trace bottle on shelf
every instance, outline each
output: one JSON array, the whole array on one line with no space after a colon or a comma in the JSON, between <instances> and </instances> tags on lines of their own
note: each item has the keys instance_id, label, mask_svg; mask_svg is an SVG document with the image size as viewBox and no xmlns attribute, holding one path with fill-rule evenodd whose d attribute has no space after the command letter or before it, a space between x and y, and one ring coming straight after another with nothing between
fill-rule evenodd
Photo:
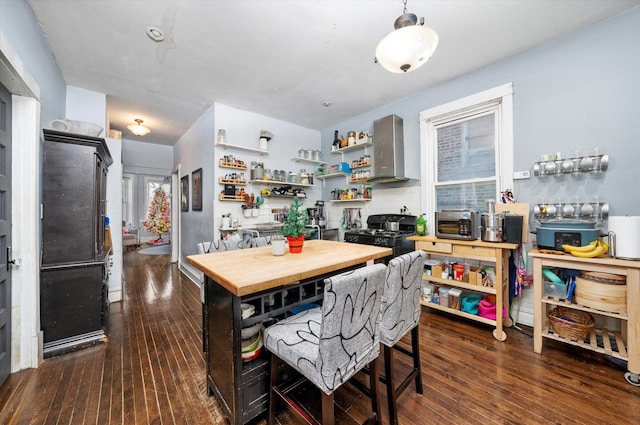
<instances>
[{"instance_id":1,"label":"bottle on shelf","mask_svg":"<svg viewBox=\"0 0 640 425\"><path fill-rule=\"evenodd\" d=\"M427 228L426 213L424 213L416 219L416 235L421 236L426 236L427 234Z\"/></svg>"},{"instance_id":2,"label":"bottle on shelf","mask_svg":"<svg viewBox=\"0 0 640 425\"><path fill-rule=\"evenodd\" d=\"M332 151L334 151L340 148L340 140L338 137L338 130L335 130L334 133L334 140L332 146Z\"/></svg>"}]
</instances>

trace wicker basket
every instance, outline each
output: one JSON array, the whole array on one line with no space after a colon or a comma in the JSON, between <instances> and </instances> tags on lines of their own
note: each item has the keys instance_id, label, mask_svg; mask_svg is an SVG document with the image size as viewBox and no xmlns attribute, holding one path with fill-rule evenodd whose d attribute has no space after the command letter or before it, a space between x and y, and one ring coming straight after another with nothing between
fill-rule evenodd
<instances>
[{"instance_id":1,"label":"wicker basket","mask_svg":"<svg viewBox=\"0 0 640 425\"><path fill-rule=\"evenodd\" d=\"M562 337L575 341L582 341L590 332L595 327L595 322L592 316L585 312L558 306L547 315L549 319L554 333Z\"/></svg>"}]
</instances>

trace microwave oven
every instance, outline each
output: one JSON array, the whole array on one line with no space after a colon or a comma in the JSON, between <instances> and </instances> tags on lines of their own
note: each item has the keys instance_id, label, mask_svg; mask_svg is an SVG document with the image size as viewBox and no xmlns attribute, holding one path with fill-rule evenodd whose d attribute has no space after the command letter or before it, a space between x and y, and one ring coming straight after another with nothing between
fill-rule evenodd
<instances>
[{"instance_id":1,"label":"microwave oven","mask_svg":"<svg viewBox=\"0 0 640 425\"><path fill-rule=\"evenodd\" d=\"M435 213L435 233L438 238L466 240L477 240L480 236L480 212L471 210L445 210Z\"/></svg>"}]
</instances>

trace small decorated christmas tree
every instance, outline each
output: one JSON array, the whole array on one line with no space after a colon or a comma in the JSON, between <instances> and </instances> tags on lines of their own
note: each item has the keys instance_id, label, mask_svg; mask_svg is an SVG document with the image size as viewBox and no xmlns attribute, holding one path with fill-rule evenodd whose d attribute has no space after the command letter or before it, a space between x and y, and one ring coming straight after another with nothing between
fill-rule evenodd
<instances>
[{"instance_id":1,"label":"small decorated christmas tree","mask_svg":"<svg viewBox=\"0 0 640 425\"><path fill-rule=\"evenodd\" d=\"M161 188L159 188L154 191L154 195L149 207L147 220L143 222L143 226L146 231L159 235L157 239L153 240L150 244L156 244L163 243L162 234L169 232L171 225L170 218L169 195Z\"/></svg>"}]
</instances>

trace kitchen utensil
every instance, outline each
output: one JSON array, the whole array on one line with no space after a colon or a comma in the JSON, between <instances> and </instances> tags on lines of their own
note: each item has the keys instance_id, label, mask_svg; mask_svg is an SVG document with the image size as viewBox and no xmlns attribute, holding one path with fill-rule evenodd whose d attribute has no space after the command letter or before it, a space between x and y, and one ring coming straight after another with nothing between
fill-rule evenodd
<instances>
[{"instance_id":1,"label":"kitchen utensil","mask_svg":"<svg viewBox=\"0 0 640 425\"><path fill-rule=\"evenodd\" d=\"M558 219L541 222L536 229L536 240L538 248L543 248L554 249L562 251L562 245L567 244L575 246L580 246L585 245L595 240L601 236L601 229L596 228L596 221Z\"/></svg>"},{"instance_id":2,"label":"kitchen utensil","mask_svg":"<svg viewBox=\"0 0 640 425\"><path fill-rule=\"evenodd\" d=\"M553 283L560 285L564 285L564 283L554 272L549 269L543 268L542 271L545 276L550 281Z\"/></svg>"},{"instance_id":3,"label":"kitchen utensil","mask_svg":"<svg viewBox=\"0 0 640 425\"><path fill-rule=\"evenodd\" d=\"M384 223L384 229L388 231L392 231L394 232L399 231L399 222L389 222L389 221Z\"/></svg>"},{"instance_id":4,"label":"kitchen utensil","mask_svg":"<svg viewBox=\"0 0 640 425\"><path fill-rule=\"evenodd\" d=\"M253 337L259 332L260 332L262 325L262 323L258 323L254 325L244 328L241 329L241 339L245 340Z\"/></svg>"},{"instance_id":5,"label":"kitchen utensil","mask_svg":"<svg viewBox=\"0 0 640 425\"><path fill-rule=\"evenodd\" d=\"M245 303L241 303L242 319L245 319L251 316L255 313L255 306L251 304Z\"/></svg>"},{"instance_id":6,"label":"kitchen utensil","mask_svg":"<svg viewBox=\"0 0 640 425\"><path fill-rule=\"evenodd\" d=\"M504 241L504 213L483 213L481 216L481 238L483 241L494 242L500 242Z\"/></svg>"},{"instance_id":7,"label":"kitchen utensil","mask_svg":"<svg viewBox=\"0 0 640 425\"><path fill-rule=\"evenodd\" d=\"M575 289L576 282L575 281L575 276L570 276L569 281L569 287L567 293L566 299L570 301L572 300Z\"/></svg>"}]
</instances>

